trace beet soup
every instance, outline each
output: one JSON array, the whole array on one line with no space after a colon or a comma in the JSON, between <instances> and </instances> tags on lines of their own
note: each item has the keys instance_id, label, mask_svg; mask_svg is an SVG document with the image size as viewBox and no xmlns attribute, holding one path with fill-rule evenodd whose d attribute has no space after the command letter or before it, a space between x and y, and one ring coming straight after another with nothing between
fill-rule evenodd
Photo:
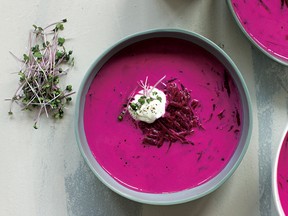
<instances>
[{"instance_id":1,"label":"beet soup","mask_svg":"<svg viewBox=\"0 0 288 216\"><path fill-rule=\"evenodd\" d=\"M267 52L273 56L285 61L288 61L288 0L248 0L250 1L242 0L231 0L233 9L241 24L249 36L261 47Z\"/></svg>"},{"instance_id":2,"label":"beet soup","mask_svg":"<svg viewBox=\"0 0 288 216\"><path fill-rule=\"evenodd\" d=\"M280 201L285 215L288 215L288 172L287 168L288 162L288 132L287 132L282 144L279 156L277 171L277 184Z\"/></svg>"},{"instance_id":3,"label":"beet soup","mask_svg":"<svg viewBox=\"0 0 288 216\"><path fill-rule=\"evenodd\" d=\"M99 164L116 180L127 187L137 191L153 193L160 193L175 192L195 187L208 181L224 169L236 149L241 136L243 115L241 99L236 85L226 69L214 56L199 46L184 40L173 38L154 38L144 40L133 44L123 49L108 60L95 76L86 95L84 111L84 128L87 141L92 153ZM165 143L160 147L142 144L143 135L141 131L133 121L128 112L120 122L117 118L123 108L123 104L127 103L127 99L136 86L138 81L149 77L149 82L153 84L166 74L166 79L177 78L187 89L191 90L191 98L199 101L196 113L203 128L196 128L193 133L187 137L194 145L175 143L169 147L169 143Z\"/></svg>"}]
</instances>

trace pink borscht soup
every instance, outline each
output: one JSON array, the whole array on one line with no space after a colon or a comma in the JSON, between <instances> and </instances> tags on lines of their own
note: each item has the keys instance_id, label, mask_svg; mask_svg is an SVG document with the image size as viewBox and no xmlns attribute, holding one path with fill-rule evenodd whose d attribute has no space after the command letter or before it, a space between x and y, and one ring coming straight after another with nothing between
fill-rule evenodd
<instances>
[{"instance_id":1,"label":"pink borscht soup","mask_svg":"<svg viewBox=\"0 0 288 216\"><path fill-rule=\"evenodd\" d=\"M282 144L278 161L277 174L277 184L280 201L285 215L288 215L288 168L287 170L288 164L288 133L287 133Z\"/></svg>"},{"instance_id":2,"label":"pink borscht soup","mask_svg":"<svg viewBox=\"0 0 288 216\"><path fill-rule=\"evenodd\" d=\"M288 61L288 1L286 0L231 0L234 10L241 24L245 30L254 41L267 52L276 57L284 61Z\"/></svg>"},{"instance_id":3,"label":"pink borscht soup","mask_svg":"<svg viewBox=\"0 0 288 216\"><path fill-rule=\"evenodd\" d=\"M227 164L235 151L241 136L243 115L241 99L237 87L226 68L211 54L199 46L184 40L173 38L155 38L144 40L130 45L111 57L103 66L95 76L86 95L84 110L84 130L89 147L96 160L108 174L121 184L131 189L142 192L159 193L175 192L193 188L206 182L221 172ZM155 83L164 76L166 81L176 79L191 92L191 99L199 101L194 110L201 127L194 127L193 132L186 137L189 142L185 144L178 142L170 144L165 141L161 147L143 144L143 133L129 114L125 114L123 120L119 122L118 117L138 82L148 77L151 84Z\"/></svg>"}]
</instances>

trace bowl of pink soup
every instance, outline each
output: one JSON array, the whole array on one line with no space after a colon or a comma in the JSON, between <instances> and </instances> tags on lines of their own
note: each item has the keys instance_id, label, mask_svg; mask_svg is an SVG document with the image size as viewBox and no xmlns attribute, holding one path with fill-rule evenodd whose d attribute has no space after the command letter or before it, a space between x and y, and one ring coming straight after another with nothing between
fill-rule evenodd
<instances>
[{"instance_id":1,"label":"bowl of pink soup","mask_svg":"<svg viewBox=\"0 0 288 216\"><path fill-rule=\"evenodd\" d=\"M281 138L275 159L274 165L273 178L272 176L273 182L273 191L274 199L276 206L278 212L280 216L288 215L288 168L287 170L288 162L288 129L287 126Z\"/></svg>"},{"instance_id":2,"label":"bowl of pink soup","mask_svg":"<svg viewBox=\"0 0 288 216\"><path fill-rule=\"evenodd\" d=\"M242 31L251 42L265 54L269 57L276 61L288 66L288 1L286 0L248 0L250 1L242 0L227 0L230 9L238 25Z\"/></svg>"},{"instance_id":3,"label":"bowl of pink soup","mask_svg":"<svg viewBox=\"0 0 288 216\"><path fill-rule=\"evenodd\" d=\"M177 204L194 200L214 191L228 179L239 165L248 147L252 128L251 105L248 91L240 72L225 52L212 42L204 37L195 33L181 30L169 29L148 31L128 36L111 47L95 61L86 74L83 80L77 97L75 127L76 137L81 153L93 172L104 184L117 193L129 199L142 203L162 205ZM186 111L182 114L175 112L177 116L168 123L166 114L152 123L157 128L160 124L163 131L160 144L145 142L143 125L131 117L127 111L119 121L119 114L123 114L128 104L129 98L139 83L148 78L151 85L162 79L156 87L167 93L167 86L174 84L179 86L176 91L188 93L186 106L177 104L167 98L166 109L168 113L168 106L175 106ZM176 131L181 125L190 129L188 133ZM193 120L185 122L184 117L187 110ZM151 127L148 123L144 127Z\"/></svg>"}]
</instances>

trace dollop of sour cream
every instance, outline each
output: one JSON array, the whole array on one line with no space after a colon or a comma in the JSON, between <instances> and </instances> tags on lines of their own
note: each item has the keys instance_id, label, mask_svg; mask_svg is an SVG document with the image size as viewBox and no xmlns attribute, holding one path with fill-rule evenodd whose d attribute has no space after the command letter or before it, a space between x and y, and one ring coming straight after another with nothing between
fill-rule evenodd
<instances>
[{"instance_id":1,"label":"dollop of sour cream","mask_svg":"<svg viewBox=\"0 0 288 216\"><path fill-rule=\"evenodd\" d=\"M144 95L144 90L140 90L133 98L134 98L131 102L128 107L128 110L133 119L137 121L142 121L148 123L152 123L159 118L163 116L164 116L165 112L166 104L166 96L164 92L160 90L155 87L150 86L148 89L148 94Z\"/></svg>"}]
</instances>

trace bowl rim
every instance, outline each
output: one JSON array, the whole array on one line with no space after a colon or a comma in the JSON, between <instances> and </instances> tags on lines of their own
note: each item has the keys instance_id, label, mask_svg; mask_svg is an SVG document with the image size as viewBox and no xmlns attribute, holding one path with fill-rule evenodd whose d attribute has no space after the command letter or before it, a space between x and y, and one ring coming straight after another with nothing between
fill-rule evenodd
<instances>
[{"instance_id":1,"label":"bowl rim","mask_svg":"<svg viewBox=\"0 0 288 216\"><path fill-rule=\"evenodd\" d=\"M238 18L232 4L232 0L228 0L226 1L227 3L231 13L234 18L234 19L238 25L238 26L244 34L249 41L263 53L271 59L283 65L288 66L288 60L285 60L281 58L276 56L277 55L273 55L267 51L254 40L249 34L243 26L239 19Z\"/></svg>"},{"instance_id":2,"label":"bowl rim","mask_svg":"<svg viewBox=\"0 0 288 216\"><path fill-rule=\"evenodd\" d=\"M277 173L279 161L280 154L282 147L284 141L286 136L288 133L288 123L285 127L284 131L283 131L281 136L277 143L279 144L277 148L277 151L274 159L272 171L272 186L274 203L275 203L278 214L282 216L282 215L285 216L285 214L280 200L278 188L277 179Z\"/></svg>"},{"instance_id":3,"label":"bowl rim","mask_svg":"<svg viewBox=\"0 0 288 216\"><path fill-rule=\"evenodd\" d=\"M77 143L80 151L84 159L92 171L98 178L101 182L113 191L124 197L137 202L146 204L159 205L171 205L183 203L198 199L214 191L220 187L235 171L242 161L244 156L247 151L250 141L253 126L252 121L252 109L250 96L249 92L242 75L235 64L229 56L218 46L216 44L205 37L197 33L190 31L181 29L173 28L159 28L138 32L127 36L117 42L104 51L92 64L87 71L82 81L77 94L76 103L74 123L74 130L76 138ZM196 38L200 40L217 51L229 63L233 70L240 83L239 84L242 88L244 93L244 97L247 103L247 124L249 125L242 149L239 156L233 165L229 170L225 176L214 186L208 190L200 194L196 195L192 197L188 197L175 200L172 199L168 200L154 200L146 199L135 197L124 192L114 187L104 180L94 169L86 154L85 153L81 143L79 128L80 106L80 100L86 83L92 72L94 68L99 62L102 59L107 55L114 49L124 43L136 37L143 36L156 33L175 33L182 34L187 36ZM168 194L174 194L173 192Z\"/></svg>"}]
</instances>

